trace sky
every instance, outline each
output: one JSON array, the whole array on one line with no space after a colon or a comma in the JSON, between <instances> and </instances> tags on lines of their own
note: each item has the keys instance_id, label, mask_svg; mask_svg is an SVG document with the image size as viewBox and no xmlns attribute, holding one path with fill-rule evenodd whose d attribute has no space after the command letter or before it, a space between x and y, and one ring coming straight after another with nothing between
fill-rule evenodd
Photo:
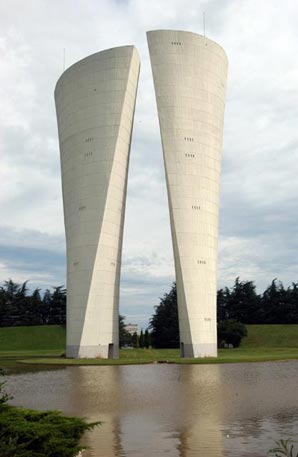
<instances>
[{"instance_id":1,"label":"sky","mask_svg":"<svg viewBox=\"0 0 298 457\"><path fill-rule=\"evenodd\" d=\"M137 47L141 60L141 69L131 152L123 248L120 300L120 313L126 315L126 322L135 322L145 329L160 298L169 290L175 278L163 160L153 82L145 31L157 29L175 29L203 33L203 12L206 19L206 36L218 42L225 50L229 59L228 82L224 129L220 213L218 287L231 286L238 275L243 280L254 280L261 293L275 277L287 285L298 281L297 253L298 249L297 205L298 195L297 167L298 159L298 63L297 54L298 32L298 2L294 0L204 0L35 0L0 0L0 155L1 159L0 174L0 283L10 278L17 282L28 280L31 288L37 287L45 288L65 284L66 264L58 137L53 93L56 82L63 70L64 50L66 68L86 56L107 48L131 44Z\"/></svg>"}]
</instances>

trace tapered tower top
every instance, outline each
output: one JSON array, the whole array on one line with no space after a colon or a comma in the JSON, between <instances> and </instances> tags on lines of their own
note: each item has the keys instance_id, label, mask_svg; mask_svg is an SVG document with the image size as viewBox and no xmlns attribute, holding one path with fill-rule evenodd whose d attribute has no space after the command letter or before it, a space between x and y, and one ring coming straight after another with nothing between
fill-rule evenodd
<instances>
[{"instance_id":1,"label":"tapered tower top","mask_svg":"<svg viewBox=\"0 0 298 457\"><path fill-rule=\"evenodd\" d=\"M155 46L153 45L158 44L162 41L164 46L166 37L170 46L178 46L182 48L184 44L198 46L204 46L209 48L209 50L221 55L225 56L226 62L228 59L225 50L216 42L210 39L205 36L192 32L188 31L172 30L154 30L150 31L147 31L147 39L150 47Z\"/></svg>"}]
</instances>

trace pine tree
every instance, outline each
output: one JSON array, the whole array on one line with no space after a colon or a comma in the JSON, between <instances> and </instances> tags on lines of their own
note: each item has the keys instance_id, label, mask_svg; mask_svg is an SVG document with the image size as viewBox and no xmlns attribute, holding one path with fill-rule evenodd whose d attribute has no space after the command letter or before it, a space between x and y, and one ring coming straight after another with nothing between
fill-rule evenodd
<instances>
[{"instance_id":1,"label":"pine tree","mask_svg":"<svg viewBox=\"0 0 298 457\"><path fill-rule=\"evenodd\" d=\"M120 347L127 346L127 345L130 346L132 342L132 337L130 333L125 329L125 321L124 323L125 318L124 316L120 314L119 317L119 343Z\"/></svg>"},{"instance_id":2,"label":"pine tree","mask_svg":"<svg viewBox=\"0 0 298 457\"><path fill-rule=\"evenodd\" d=\"M179 348L179 337L178 316L177 301L176 284L174 283L169 293L164 294L164 297L160 299L160 304L155 307L155 313L150 320L149 328L152 329L151 338L152 336L152 345L157 348Z\"/></svg>"},{"instance_id":3,"label":"pine tree","mask_svg":"<svg viewBox=\"0 0 298 457\"><path fill-rule=\"evenodd\" d=\"M135 331L134 334L132 336L132 343L134 348L139 348L139 337Z\"/></svg>"},{"instance_id":4,"label":"pine tree","mask_svg":"<svg viewBox=\"0 0 298 457\"><path fill-rule=\"evenodd\" d=\"M145 330L144 339L144 347L148 349L150 347L151 343L151 336L148 330L148 329Z\"/></svg>"},{"instance_id":5,"label":"pine tree","mask_svg":"<svg viewBox=\"0 0 298 457\"><path fill-rule=\"evenodd\" d=\"M145 346L143 330L142 328L141 331L139 339L139 346L140 348L144 348Z\"/></svg>"}]
</instances>

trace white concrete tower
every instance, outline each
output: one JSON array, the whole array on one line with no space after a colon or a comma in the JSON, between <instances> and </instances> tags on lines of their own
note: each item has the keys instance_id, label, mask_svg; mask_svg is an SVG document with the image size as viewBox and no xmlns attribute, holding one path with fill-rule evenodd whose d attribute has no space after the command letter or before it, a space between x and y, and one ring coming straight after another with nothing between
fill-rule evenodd
<instances>
[{"instance_id":1,"label":"white concrete tower","mask_svg":"<svg viewBox=\"0 0 298 457\"><path fill-rule=\"evenodd\" d=\"M217 356L216 307L216 292L219 196L222 140L227 71L227 56L219 45L203 36L188 32L160 30L148 32L147 36L151 60L164 156L176 274L181 352L182 357Z\"/></svg>"},{"instance_id":2,"label":"white concrete tower","mask_svg":"<svg viewBox=\"0 0 298 457\"><path fill-rule=\"evenodd\" d=\"M57 82L55 93L61 160L62 182L67 253L67 356L77 358L117 358L119 345L118 325L119 305L119 289L122 243L130 147L140 63L136 49L132 46L124 46L103 51L92 55L78 62L66 70Z\"/></svg>"}]
</instances>

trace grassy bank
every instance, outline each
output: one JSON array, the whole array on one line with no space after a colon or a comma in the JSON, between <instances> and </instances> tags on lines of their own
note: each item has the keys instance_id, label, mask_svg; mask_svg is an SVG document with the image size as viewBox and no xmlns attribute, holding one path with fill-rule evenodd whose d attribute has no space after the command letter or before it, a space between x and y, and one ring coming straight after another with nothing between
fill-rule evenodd
<instances>
[{"instance_id":1,"label":"grassy bank","mask_svg":"<svg viewBox=\"0 0 298 457\"><path fill-rule=\"evenodd\" d=\"M298 325L247 325L248 337L244 338L241 344L241 348L258 348L262 347L273 348L298 348Z\"/></svg>"},{"instance_id":2,"label":"grassy bank","mask_svg":"<svg viewBox=\"0 0 298 457\"><path fill-rule=\"evenodd\" d=\"M198 359L179 359L179 349L120 349L120 360L81 359L77 360L63 358L65 348L65 329L59 326L47 326L0 328L0 365L14 365L20 363L30 363L64 365L112 365L160 362L177 363L226 363L249 362L298 359L298 325L247 325L248 337L243 340L240 348L234 349L220 349L218 358Z\"/></svg>"},{"instance_id":3,"label":"grassy bank","mask_svg":"<svg viewBox=\"0 0 298 457\"><path fill-rule=\"evenodd\" d=\"M51 325L53 326L9 327L0 328L0 356L7 355L39 355L37 354L46 355L61 355L65 350L65 328L57 325Z\"/></svg>"},{"instance_id":4,"label":"grassy bank","mask_svg":"<svg viewBox=\"0 0 298 457\"><path fill-rule=\"evenodd\" d=\"M27 358L22 360L22 363L32 364L33 363L51 365L127 365L138 364L161 363L194 364L205 364L234 363L274 361L283 360L291 360L298 359L298 348L260 348L242 349L220 349L217 358L193 359L181 359L177 350L157 350L146 349L124 350L120 350L120 358L115 360L91 359L70 359L50 357L46 358L41 357L35 358Z\"/></svg>"}]
</instances>

